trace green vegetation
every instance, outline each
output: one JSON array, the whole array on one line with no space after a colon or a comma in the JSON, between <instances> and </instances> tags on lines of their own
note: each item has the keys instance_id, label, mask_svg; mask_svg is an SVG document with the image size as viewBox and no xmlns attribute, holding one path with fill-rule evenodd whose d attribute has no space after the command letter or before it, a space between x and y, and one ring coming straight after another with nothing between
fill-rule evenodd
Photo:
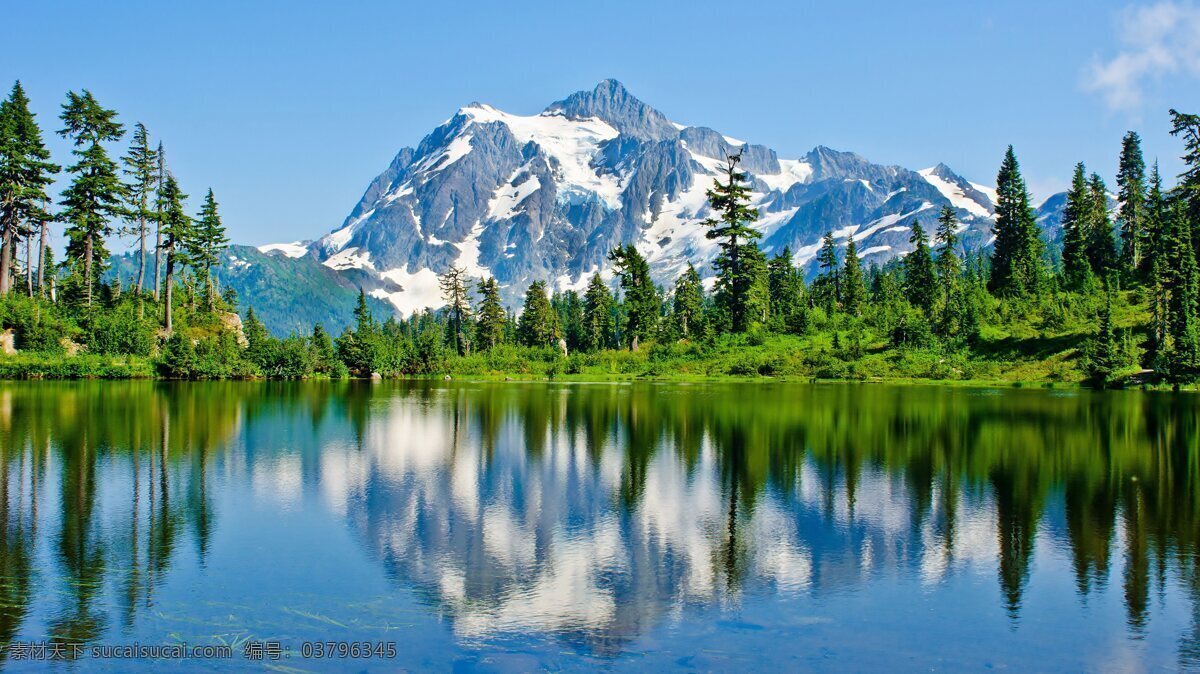
<instances>
[{"instance_id":1,"label":"green vegetation","mask_svg":"<svg viewBox=\"0 0 1200 674\"><path fill-rule=\"evenodd\" d=\"M88 90L68 93L59 133L73 141L75 161L57 213L48 211L46 189L56 171L19 82L0 108L0 347L17 355L0 355L0 377L286 378L457 374L486 377L668 378L761 377L1041 382L1186 386L1200 379L1200 117L1172 111L1172 133L1183 141L1186 170L1173 190L1164 188L1156 166L1147 179L1138 134L1131 132L1122 140L1117 181L1122 205L1111 214L1104 181L1077 164L1063 219L1063 250L1049 250L1036 222L1015 152L1010 145L999 168L994 245L986 250L963 250L953 208L942 209L933 238L917 220L909 223L914 250L903 258L864 269L852 236L841 245L830 231L823 240L811 286L786 248L769 259L760 248L740 155L731 155L708 195L713 216L701 223L719 246L710 294L690 265L669 290L655 285L647 261L631 243L610 252L615 283L595 274L584 292L551 292L543 280L529 286L519 318L504 309L497 279L474 279L453 267L440 280L447 307L379 321L382 304L359 290L353 325L334 338L289 297L248 310L243 326L234 293L220 291L219 256L230 243L211 189L193 218L185 194L144 125L136 124L121 169L108 153L126 129ZM295 333L283 339L270 335L254 312L295 314ZM136 240L135 254L112 273L108 244L114 232ZM351 290L316 273L294 284L317 293L338 293L349 303ZM60 222L69 242L61 265L47 245L47 226Z\"/></svg>"}]
</instances>

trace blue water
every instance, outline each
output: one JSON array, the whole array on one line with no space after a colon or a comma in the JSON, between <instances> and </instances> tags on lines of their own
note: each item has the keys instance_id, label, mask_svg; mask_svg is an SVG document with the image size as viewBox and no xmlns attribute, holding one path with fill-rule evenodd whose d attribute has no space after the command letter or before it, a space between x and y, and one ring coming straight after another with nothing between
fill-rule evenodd
<instances>
[{"instance_id":1,"label":"blue water","mask_svg":"<svg viewBox=\"0 0 1200 674\"><path fill-rule=\"evenodd\" d=\"M1200 507L1196 399L1185 395L784 384L697 385L396 383L205 384L0 382L4 539L0 544L0 631L10 671L207 671L211 670L388 671L683 670L687 671L886 670L1132 671L1200 668ZM18 658L13 645L44 641L67 644L229 644L230 659L100 660L87 653L56 663ZM306 659L303 643L317 641L394 644L395 657ZM247 643L278 643L279 659L248 660Z\"/></svg>"}]
</instances>

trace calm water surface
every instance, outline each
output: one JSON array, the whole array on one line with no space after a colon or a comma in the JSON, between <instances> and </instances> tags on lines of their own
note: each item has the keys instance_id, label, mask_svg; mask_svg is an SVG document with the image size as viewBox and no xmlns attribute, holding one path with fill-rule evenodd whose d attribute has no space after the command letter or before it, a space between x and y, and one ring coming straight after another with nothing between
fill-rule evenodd
<instances>
[{"instance_id":1,"label":"calm water surface","mask_svg":"<svg viewBox=\"0 0 1200 674\"><path fill-rule=\"evenodd\" d=\"M1140 670L1200 668L1200 397L1189 395L827 385L618 385L407 383L28 383L0 383L0 644L47 640L81 644L235 644L233 660L136 662L79 658L56 671L261 669L240 656L247 640L278 640L292 656L275 664L300 671L342 671L349 663L300 658L304 640L394 641L396 659L354 662L355 671L434 670L476 671L689 669L914 670ZM47 664L18 661L5 649L5 670L42 671Z\"/></svg>"}]
</instances>

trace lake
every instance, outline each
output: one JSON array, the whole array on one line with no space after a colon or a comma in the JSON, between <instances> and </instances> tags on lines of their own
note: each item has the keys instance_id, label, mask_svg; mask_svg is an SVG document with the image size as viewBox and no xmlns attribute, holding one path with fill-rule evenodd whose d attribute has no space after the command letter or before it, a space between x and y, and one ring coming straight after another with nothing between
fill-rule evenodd
<instances>
[{"instance_id":1,"label":"lake","mask_svg":"<svg viewBox=\"0 0 1200 674\"><path fill-rule=\"evenodd\" d=\"M802 384L615 384L380 382L300 383L0 382L0 640L7 671L44 671L37 643L71 645L61 671L198 671L279 667L293 671L443 671L616 670L1134 670L1200 668L1200 398L1193 394ZM90 647L228 644L232 658L119 660ZM347 641L359 644L358 659L347 663Z\"/></svg>"}]
</instances>

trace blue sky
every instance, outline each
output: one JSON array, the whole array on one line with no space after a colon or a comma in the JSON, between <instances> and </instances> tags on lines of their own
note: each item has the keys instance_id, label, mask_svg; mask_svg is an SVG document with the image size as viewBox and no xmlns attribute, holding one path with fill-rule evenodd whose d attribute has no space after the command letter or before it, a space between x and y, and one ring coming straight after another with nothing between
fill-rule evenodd
<instances>
[{"instance_id":1,"label":"blue sky","mask_svg":"<svg viewBox=\"0 0 1200 674\"><path fill-rule=\"evenodd\" d=\"M1148 161L1158 157L1171 176L1179 170L1179 143L1168 135L1167 108L1200 111L1200 6L1183 2L926 2L653 3L642 1L598 3L542 2L418 3L384 2L9 2L0 25L0 87L21 78L45 129L56 130L59 105L68 89L88 88L127 123L141 121L167 145L169 164L197 204L206 187L214 188L235 241L254 244L316 237L340 224L369 182L403 145L413 145L461 106L477 100L523 115L609 76L619 79L636 95L681 123L706 125L796 158L819 143L915 169L943 161L973 181L992 184L1005 144L1014 143L1032 189L1041 196L1063 187L1076 160L1111 180L1121 137L1128 128L1142 133ZM65 164L67 146L55 137L52 148Z\"/></svg>"}]
</instances>

